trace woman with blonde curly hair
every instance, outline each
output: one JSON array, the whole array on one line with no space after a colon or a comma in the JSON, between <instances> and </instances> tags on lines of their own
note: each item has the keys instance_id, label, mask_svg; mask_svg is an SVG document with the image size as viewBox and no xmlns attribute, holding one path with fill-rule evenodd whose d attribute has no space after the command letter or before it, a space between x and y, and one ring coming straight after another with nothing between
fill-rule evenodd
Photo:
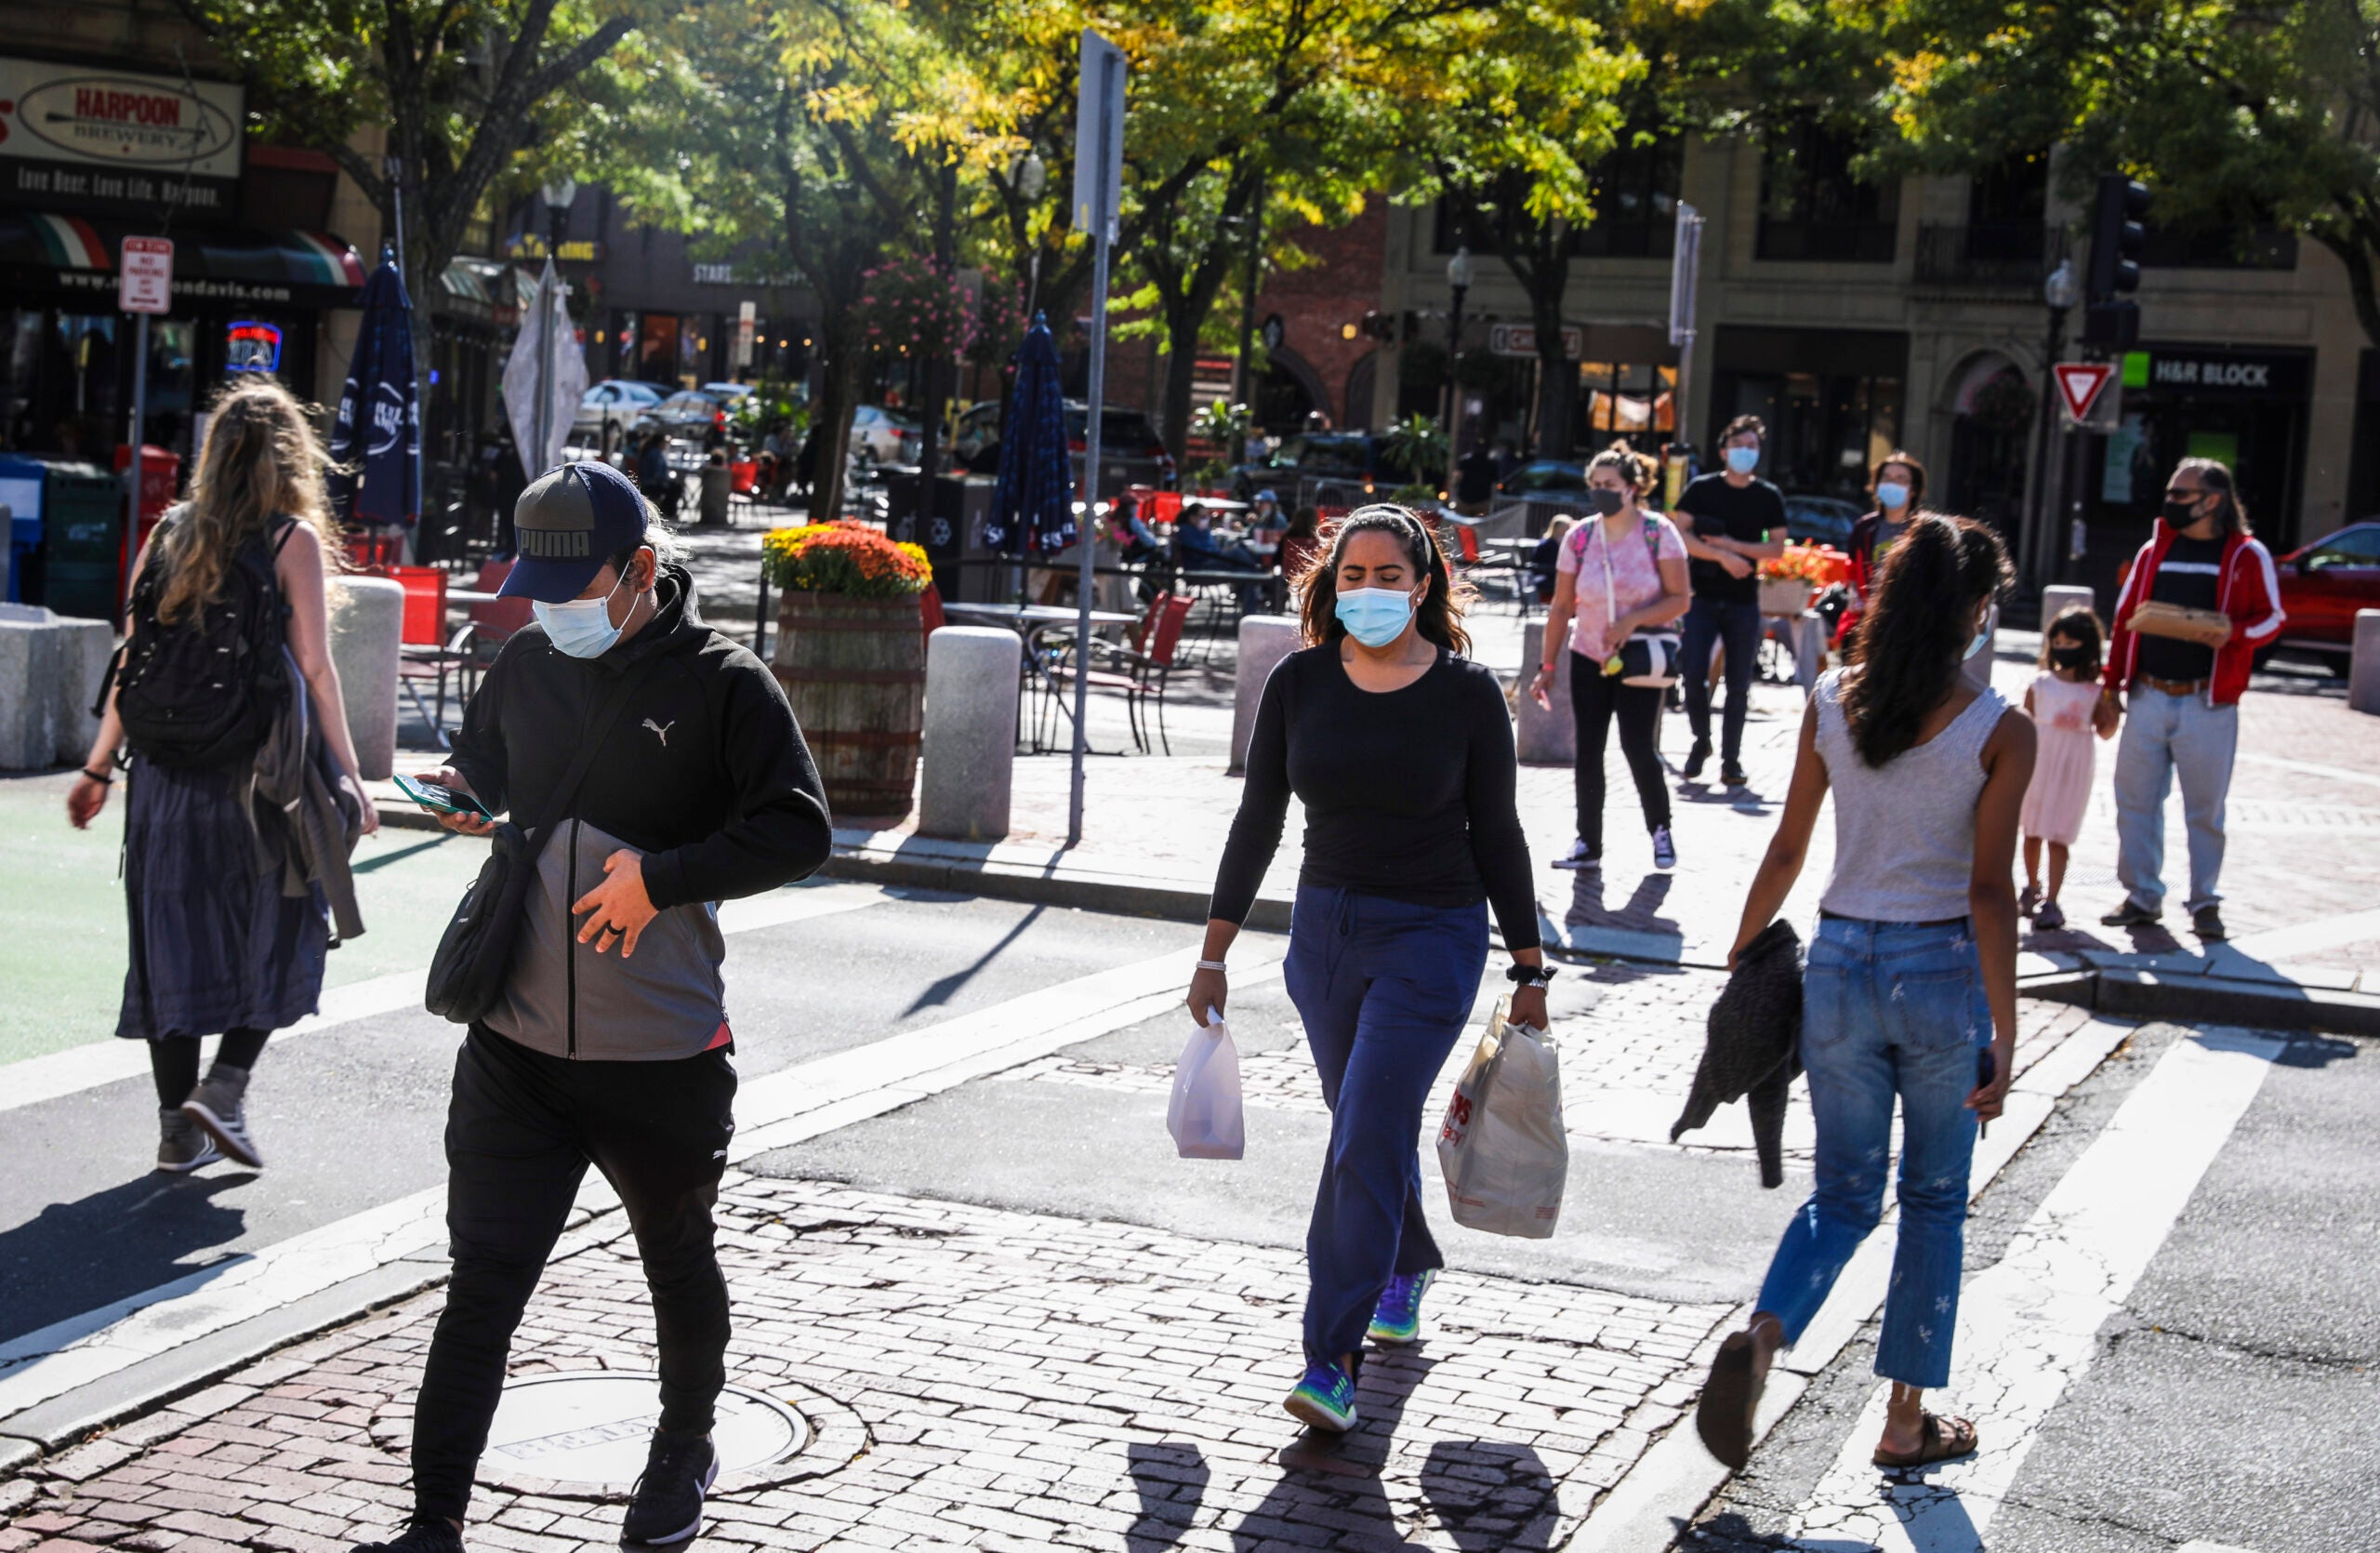
<instances>
[{"instance_id":1,"label":"woman with blonde curly hair","mask_svg":"<svg viewBox=\"0 0 2380 1553\"><path fill-rule=\"evenodd\" d=\"M143 670L144 657L173 633L225 630L227 612L261 611L258 637L278 639L287 656L192 695L191 718L205 718L223 693L254 698L247 726L268 723L280 698L303 693L367 832L378 822L358 777L358 763L327 642L326 577L337 566L339 536L324 495L325 453L304 407L279 383L261 378L231 388L217 400L187 502L169 511L135 561L128 585L131 641L86 763L67 799L70 822L86 829L103 808L119 764L130 774L124 858L132 950L116 1034L148 1041L161 1111L158 1170L184 1174L227 1156L254 1169L263 1163L244 1115L248 1075L270 1032L315 1012L329 937L321 892L284 894L286 841L280 814L252 793L253 737L229 737L205 757L128 737L121 702L127 692L153 702L171 677ZM200 1080L200 1037L221 1035L213 1068Z\"/></svg>"}]
</instances>

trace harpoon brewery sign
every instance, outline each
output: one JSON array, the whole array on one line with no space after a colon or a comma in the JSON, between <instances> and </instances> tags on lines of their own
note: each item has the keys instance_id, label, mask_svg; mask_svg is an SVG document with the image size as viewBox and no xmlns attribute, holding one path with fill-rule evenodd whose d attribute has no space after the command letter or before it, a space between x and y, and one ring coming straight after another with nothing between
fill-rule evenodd
<instances>
[{"instance_id":1,"label":"harpoon brewery sign","mask_svg":"<svg viewBox=\"0 0 2380 1553\"><path fill-rule=\"evenodd\" d=\"M201 217L227 218L233 210L241 165L242 89L234 85L0 57L0 195L49 210L152 214L169 206Z\"/></svg>"}]
</instances>

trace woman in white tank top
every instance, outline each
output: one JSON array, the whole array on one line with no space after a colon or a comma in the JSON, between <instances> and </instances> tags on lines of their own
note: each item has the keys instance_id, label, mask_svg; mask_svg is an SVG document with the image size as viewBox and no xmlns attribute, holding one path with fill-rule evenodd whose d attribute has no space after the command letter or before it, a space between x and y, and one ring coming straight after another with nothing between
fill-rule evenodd
<instances>
[{"instance_id":1,"label":"woman in white tank top","mask_svg":"<svg viewBox=\"0 0 2380 1553\"><path fill-rule=\"evenodd\" d=\"M1740 1467L1752 1445L1752 1418L1774 1355L1801 1335L1857 1247L1879 1222L1897 1100L1904 1125L1897 1193L1901 1214L1875 1369L1894 1385L1875 1464L1900 1468L1968 1454L1978 1447L1973 1423L1924 1410L1923 1391L1947 1385L1960 1285L1969 1166L1977 1126L2001 1113L2016 1038L2015 964L2018 919L2012 868L2020 810L2036 753L2032 724L1997 694L1963 684L1961 665L1988 641L1994 598L2008 578L2007 558L1990 530L1971 521L1927 514L1916 518L1885 564L1856 641L1857 666L1822 678L1811 697L1780 827L1752 884L1736 946L1739 952L1773 920L1798 878L1826 793L1835 791L1836 858L1807 956L1801 1048L1816 1123L1815 1189L1783 1233L1749 1327L1724 1341L1697 1413L1700 1437L1723 1462Z\"/></svg>"}]
</instances>

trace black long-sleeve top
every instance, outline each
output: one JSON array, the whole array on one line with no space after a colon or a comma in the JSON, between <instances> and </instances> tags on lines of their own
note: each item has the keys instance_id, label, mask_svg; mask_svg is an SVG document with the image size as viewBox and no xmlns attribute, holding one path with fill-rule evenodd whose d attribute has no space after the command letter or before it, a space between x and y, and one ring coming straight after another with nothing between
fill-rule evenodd
<instances>
[{"instance_id":1,"label":"black long-sleeve top","mask_svg":"<svg viewBox=\"0 0 2380 1553\"><path fill-rule=\"evenodd\" d=\"M1413 684L1393 692L1367 693L1348 679L1335 642L1296 652L1282 661L1266 683L1248 752L1246 784L1211 896L1210 916L1243 923L1278 845L1291 792L1307 813L1301 885L1342 888L1419 905L1465 906L1488 899L1511 950L1540 946L1526 839L1516 816L1516 752L1504 697L1492 671L1447 652Z\"/></svg>"},{"instance_id":2,"label":"black long-sleeve top","mask_svg":"<svg viewBox=\"0 0 2380 1553\"><path fill-rule=\"evenodd\" d=\"M562 655L533 624L509 638L474 696L453 744L452 762L484 804L526 824L539 823L590 722L623 672L640 671L644 680L614 723L569 811L643 851L642 873L649 898L656 908L742 897L813 874L832 852L832 833L823 787L782 686L752 653L702 623L685 571L667 565L657 586L659 611L632 639L592 661Z\"/></svg>"}]
</instances>

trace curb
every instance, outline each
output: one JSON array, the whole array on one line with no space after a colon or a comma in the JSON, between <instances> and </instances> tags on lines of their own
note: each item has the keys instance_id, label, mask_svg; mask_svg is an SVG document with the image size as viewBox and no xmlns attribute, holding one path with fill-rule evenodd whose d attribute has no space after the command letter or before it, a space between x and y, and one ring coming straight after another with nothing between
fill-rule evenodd
<instances>
[{"instance_id":1,"label":"curb","mask_svg":"<svg viewBox=\"0 0 2380 1553\"><path fill-rule=\"evenodd\" d=\"M826 877L1197 923L1209 921L1210 892L1200 888L1094 873L1081 868L1064 872L959 855L942 854L914 845L893 850L839 843L834 854L819 871ZM1253 931L1287 932L1290 924L1291 899L1278 895L1260 895L1243 926Z\"/></svg>"}]
</instances>

